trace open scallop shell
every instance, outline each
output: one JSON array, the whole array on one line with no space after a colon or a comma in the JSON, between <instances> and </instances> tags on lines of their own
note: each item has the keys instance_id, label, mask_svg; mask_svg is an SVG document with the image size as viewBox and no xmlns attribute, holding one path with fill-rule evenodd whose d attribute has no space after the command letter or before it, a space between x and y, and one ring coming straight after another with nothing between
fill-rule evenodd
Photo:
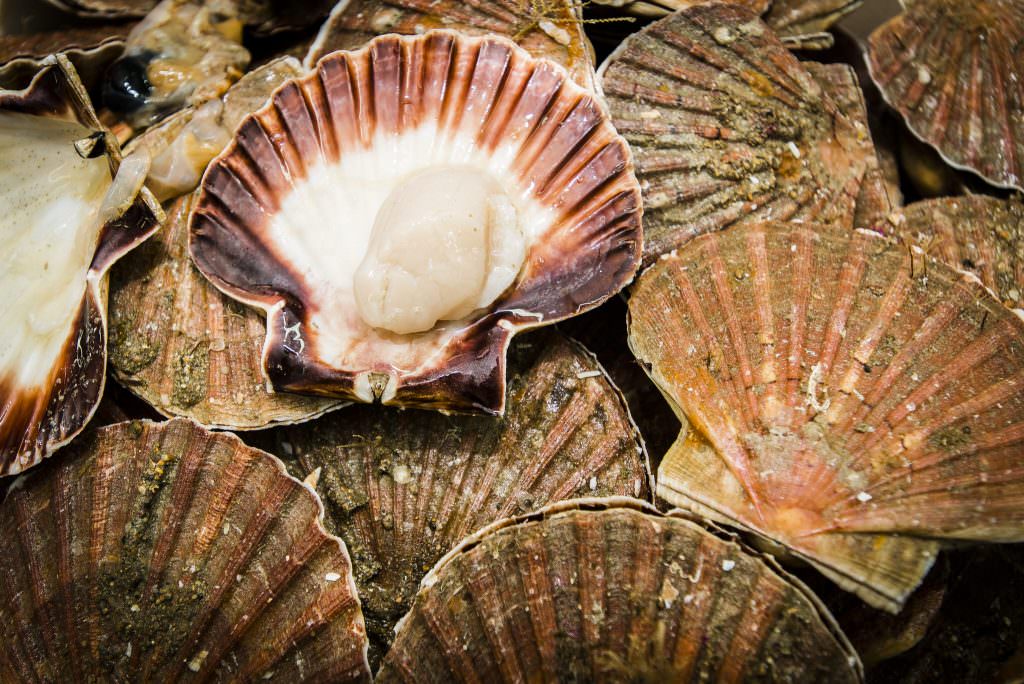
<instances>
[{"instance_id":1,"label":"open scallop shell","mask_svg":"<svg viewBox=\"0 0 1024 684\"><path fill-rule=\"evenodd\" d=\"M515 340L510 351L509 393L505 417L473 416L446 417L433 412L353 407L304 426L277 430L275 452L281 454L294 475L306 478L311 472L326 506L328 529L344 539L353 556L359 590L371 640L371 662L377 662L390 643L395 622L408 610L422 575L466 535L499 518L524 512L553 501L582 495L651 497L645 451L621 396L590 354L560 335L541 331Z\"/></svg>"},{"instance_id":2,"label":"open scallop shell","mask_svg":"<svg viewBox=\"0 0 1024 684\"><path fill-rule=\"evenodd\" d=\"M604 114L602 105L550 61L536 60L507 40L435 31L420 37L382 36L360 51L331 53L309 76L281 87L266 107L244 121L230 146L208 168L192 218L190 252L198 268L228 295L266 311L269 319L263 366L276 389L395 404L497 413L504 408L504 351L516 331L555 322L595 307L632 280L641 250L640 195L628 148ZM382 333L362 322L355 305L351 279L368 243L373 217L398 180L419 169L446 164L472 165L491 175L523 205L520 219L534 237L515 281L493 304L464 319L440 324L425 333L398 336Z\"/></svg>"},{"instance_id":3,"label":"open scallop shell","mask_svg":"<svg viewBox=\"0 0 1024 684\"><path fill-rule=\"evenodd\" d=\"M102 396L106 361L106 272L113 263L155 231L163 213L142 185L143 174L136 163L122 165L116 140L102 129L69 60L60 55L48 59L29 87L19 91L0 91L0 167L5 175L0 186L5 210L0 226L5 248L0 260L5 326L9 339L0 356L0 475L17 473L36 464L72 439L86 425Z\"/></svg>"},{"instance_id":4,"label":"open scallop shell","mask_svg":"<svg viewBox=\"0 0 1024 684\"><path fill-rule=\"evenodd\" d=\"M0 36L0 88L17 89L27 86L49 55L60 52L64 54L74 66L81 81L88 88L98 83L106 67L122 53L125 39L131 24L108 24L95 27L88 27L24 35Z\"/></svg>"},{"instance_id":5,"label":"open scallop shell","mask_svg":"<svg viewBox=\"0 0 1024 684\"><path fill-rule=\"evenodd\" d=\"M68 457L18 479L2 504L0 544L0 623L0 672L5 681L337 681L369 681L365 632L345 544L323 531L320 500L300 482L286 475L281 462L269 455L243 445L236 437L206 432L187 420L163 423L133 422L102 428L69 449Z\"/></svg>"},{"instance_id":6,"label":"open scallop shell","mask_svg":"<svg viewBox=\"0 0 1024 684\"><path fill-rule=\"evenodd\" d=\"M869 138L842 113L802 65L755 15L745 8L727 4L705 4L686 9L654 23L630 37L604 62L599 77L618 130L629 140L644 194L645 265L698 235L739 223L790 219L852 225L855 204L869 160L874 158Z\"/></svg>"},{"instance_id":7,"label":"open scallop shell","mask_svg":"<svg viewBox=\"0 0 1024 684\"><path fill-rule=\"evenodd\" d=\"M997 186L1024 190L1024 93L1019 84L1024 81L1024 54L1019 47L1024 40L1024 6L1015 0L930 0L911 3L906 12L877 28L869 37L868 60L871 76L890 105L901 114L914 134L937 150L946 161L957 168L973 171Z\"/></svg>"},{"instance_id":8,"label":"open scallop shell","mask_svg":"<svg viewBox=\"0 0 1024 684\"><path fill-rule=\"evenodd\" d=\"M640 278L630 297L630 345L674 407L692 425L661 462L657 494L672 503L754 532L811 563L827 576L875 606L895 610L929 570L941 539L1024 541L1024 465L1019 457L1024 434L1024 322L993 299L977 280L868 231L783 224L741 226L700 238L676 255L663 258Z\"/></svg>"},{"instance_id":9,"label":"open scallop shell","mask_svg":"<svg viewBox=\"0 0 1024 684\"><path fill-rule=\"evenodd\" d=\"M985 196L967 196L923 201L909 205L891 218L897 234L918 246L929 254L955 268L967 271L975 275L1007 306L1013 309L1024 309L1024 204L1015 199L1007 201Z\"/></svg>"},{"instance_id":10,"label":"open scallop shell","mask_svg":"<svg viewBox=\"0 0 1024 684\"><path fill-rule=\"evenodd\" d=\"M487 2L474 2L426 0L344 0L335 6L307 54L305 61L307 68L313 68L322 57L335 50L360 48L373 37L388 33L414 35L430 29L450 29L471 35L496 35L510 38L536 57L549 59L564 66L579 84L590 89L594 88L594 64L593 51L583 29L580 5L572 0L498 0Z\"/></svg>"},{"instance_id":11,"label":"open scallop shell","mask_svg":"<svg viewBox=\"0 0 1024 684\"><path fill-rule=\"evenodd\" d=\"M806 588L737 544L723 540L684 518L664 516L641 502L613 498L580 500L555 504L530 515L498 522L465 540L427 575L411 611L398 626L395 640L376 681L436 682L615 681L660 682L716 681L855 682L863 679L859 660L826 611Z\"/></svg>"}]
</instances>

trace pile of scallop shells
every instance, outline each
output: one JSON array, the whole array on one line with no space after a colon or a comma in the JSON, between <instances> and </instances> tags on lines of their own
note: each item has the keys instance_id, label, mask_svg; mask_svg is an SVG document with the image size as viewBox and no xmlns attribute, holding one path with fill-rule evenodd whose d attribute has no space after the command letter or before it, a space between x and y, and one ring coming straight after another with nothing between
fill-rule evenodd
<instances>
[{"instance_id":1,"label":"pile of scallop shells","mask_svg":"<svg viewBox=\"0 0 1024 684\"><path fill-rule=\"evenodd\" d=\"M1024 117L1024 11L1017 0L905 0L860 41L841 27L874 10L849 0L353 0L285 4L266 0L28 0L6 14L0 42L0 273L8 338L0 353L0 681L882 681L908 666L947 616L957 556L1024 542ZM974 676L1012 680L1024 676L1024 639L1015 637Z\"/></svg>"}]
</instances>

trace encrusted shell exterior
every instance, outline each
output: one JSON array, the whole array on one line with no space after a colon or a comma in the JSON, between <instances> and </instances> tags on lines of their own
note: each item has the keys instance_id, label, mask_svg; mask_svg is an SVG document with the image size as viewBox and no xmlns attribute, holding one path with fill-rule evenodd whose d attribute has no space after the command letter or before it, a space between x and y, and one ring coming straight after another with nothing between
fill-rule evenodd
<instances>
[{"instance_id":1,"label":"encrusted shell exterior","mask_svg":"<svg viewBox=\"0 0 1024 684\"><path fill-rule=\"evenodd\" d=\"M958 168L973 171L997 186L1024 190L1024 90L1020 85L1024 80L1024 6L1016 0L933 0L913 3L906 11L875 30L869 38L868 63L872 77L887 101L901 115L916 136L935 148L947 162Z\"/></svg>"},{"instance_id":2,"label":"encrusted shell exterior","mask_svg":"<svg viewBox=\"0 0 1024 684\"><path fill-rule=\"evenodd\" d=\"M273 448L297 477L313 476L326 508L328 529L345 540L355 562L356 578L371 639L371 663L378 662L392 640L394 624L408 610L422 575L468 534L497 519L524 512L556 500L586 495L626 495L649 499L651 494L646 454L620 394L591 355L559 334L540 331L516 339L510 350L509 392L505 417L469 416L446 417L434 412L353 407L307 425L275 431L277 443Z\"/></svg>"},{"instance_id":3,"label":"encrusted shell exterior","mask_svg":"<svg viewBox=\"0 0 1024 684\"><path fill-rule=\"evenodd\" d=\"M306 56L306 67L313 68L324 55L339 49L357 49L376 36L388 33L415 35L431 29L452 29L470 35L498 35L511 39L536 57L549 59L565 67L579 84L592 90L594 86L594 64L593 51L583 29L581 6L572 0L490 0L486 2L465 2L458 0L344 0L335 6Z\"/></svg>"},{"instance_id":4,"label":"encrusted shell exterior","mask_svg":"<svg viewBox=\"0 0 1024 684\"><path fill-rule=\"evenodd\" d=\"M377 677L379 682L503 682L548 681L612 682L627 681L674 682L703 681L856 682L862 678L859 661L826 612L807 589L735 543L723 540L683 518L662 516L652 507L624 499L589 499L556 504L529 515L496 523L466 540L429 572L411 610L397 628L396 641Z\"/></svg>"},{"instance_id":5,"label":"encrusted shell exterior","mask_svg":"<svg viewBox=\"0 0 1024 684\"><path fill-rule=\"evenodd\" d=\"M675 443L658 472L658 496L714 519L750 530L808 561L833 580L875 606L895 611L928 570L941 540L1024 541L1024 463L1020 458L1024 432L1024 322L989 295L977 280L868 231L789 224L749 225L701 237L676 255L662 259L639 279L630 296L630 345L674 407L693 427Z\"/></svg>"},{"instance_id":6,"label":"encrusted shell exterior","mask_svg":"<svg viewBox=\"0 0 1024 684\"><path fill-rule=\"evenodd\" d=\"M760 20L746 8L725 3L711 3L688 8L656 22L628 38L601 68L600 78L617 129L627 138L633 151L644 196L645 265L702 234L735 224L790 219L852 226L855 204L866 169L874 155L867 135L845 116L810 74Z\"/></svg>"},{"instance_id":7,"label":"encrusted shell exterior","mask_svg":"<svg viewBox=\"0 0 1024 684\"><path fill-rule=\"evenodd\" d=\"M1024 310L1024 206L1019 199L1004 200L978 195L922 201L910 205L891 217L895 232L905 240L918 246L932 256L955 268L975 274L1007 307Z\"/></svg>"},{"instance_id":8,"label":"encrusted shell exterior","mask_svg":"<svg viewBox=\"0 0 1024 684\"><path fill-rule=\"evenodd\" d=\"M629 282L638 266L641 246L641 199L628 147L605 115L602 104L548 60L536 60L504 38L473 38L436 30L420 37L385 36L358 51L332 53L308 76L279 88L269 105L244 121L228 149L209 166L191 221L190 253L199 269L225 294L269 312L263 367L276 389L403 405L496 413L503 411L505 350L515 332L560 320L594 308ZM516 281L482 315L406 338L401 365L377 358L385 337L354 314L336 323L361 341L357 349L348 349L352 359L333 366L321 353L329 333L309 324L318 293L280 257L270 227L282 201L303 185L309 170L366 150L375 139L392 146L399 133L436 125L433 157L423 165L458 163L469 149L492 156L499 147L520 193L552 213L552 223L530 248ZM316 225L301 225L307 233L340 223L336 216L325 214Z\"/></svg>"},{"instance_id":9,"label":"encrusted shell exterior","mask_svg":"<svg viewBox=\"0 0 1024 684\"><path fill-rule=\"evenodd\" d=\"M302 0L298 2L278 2L274 0L230 0L221 4L235 9L244 22L259 34L272 34L280 31L311 26L327 15L334 0ZM45 0L50 4L83 17L111 19L143 18L158 4L159 0Z\"/></svg>"},{"instance_id":10,"label":"encrusted shell exterior","mask_svg":"<svg viewBox=\"0 0 1024 684\"><path fill-rule=\"evenodd\" d=\"M111 271L110 320L110 358L115 378L166 416L187 416L208 427L242 430L263 428L273 424L302 422L343 405L339 400L268 392L262 369L261 354L266 332L265 317L225 296L195 269L188 254L188 217L197 195L191 192L168 203L166 227L148 243L122 261ZM224 97L220 124L232 131L248 113L262 105L276 86L302 72L297 61L284 59L256 68L232 86ZM194 110L184 110L132 140L132 149L146 148L155 158L182 129Z\"/></svg>"},{"instance_id":11,"label":"encrusted shell exterior","mask_svg":"<svg viewBox=\"0 0 1024 684\"><path fill-rule=\"evenodd\" d=\"M164 230L114 268L111 275L110 318L110 359L115 379L164 415L190 417L206 427L246 430L312 419L344 404L334 399L269 392L263 375L261 353L266 333L265 318L258 312L235 301L218 291L194 268L187 251L188 215L197 195L189 193L167 206L167 221Z\"/></svg>"},{"instance_id":12,"label":"encrusted shell exterior","mask_svg":"<svg viewBox=\"0 0 1024 684\"><path fill-rule=\"evenodd\" d=\"M4 407L0 415L0 475L16 474L37 464L67 443L85 427L101 399L106 377L107 307L107 271L113 263L156 231L164 214L144 187L127 208L101 228L88 272L79 312L67 337L61 355L52 368L50 380L44 387L20 388L12 377L0 377L0 394ZM77 123L98 134L103 131L71 63L62 54L47 59L28 87L20 91L0 90L0 111L15 112ZM113 177L120 162L120 153L114 136L104 133L97 145L104 146ZM24 169L4 169L10 173L22 173ZM40 193L52 192L52 188L40 188Z\"/></svg>"},{"instance_id":13,"label":"encrusted shell exterior","mask_svg":"<svg viewBox=\"0 0 1024 684\"><path fill-rule=\"evenodd\" d=\"M59 52L65 55L74 66L82 82L88 87L96 84L107 66L120 55L124 47L124 40L133 25L118 23L25 35L0 36L0 87L11 89L23 88L29 84L42 65L43 60L50 55Z\"/></svg>"},{"instance_id":14,"label":"encrusted shell exterior","mask_svg":"<svg viewBox=\"0 0 1024 684\"><path fill-rule=\"evenodd\" d=\"M319 499L298 481L287 476L281 463L271 456L243 445L236 437L206 432L187 420L163 423L131 422L103 428L69 448L67 457L29 474L14 484L0 508L0 596L0 676L5 681L317 681L369 681L365 632L344 543L323 531Z\"/></svg>"}]
</instances>

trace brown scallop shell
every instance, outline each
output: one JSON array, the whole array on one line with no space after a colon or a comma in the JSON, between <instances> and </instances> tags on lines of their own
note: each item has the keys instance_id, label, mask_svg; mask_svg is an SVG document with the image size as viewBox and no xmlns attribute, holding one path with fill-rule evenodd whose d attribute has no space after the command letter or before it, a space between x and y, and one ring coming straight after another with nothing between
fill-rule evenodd
<instances>
[{"instance_id":1,"label":"brown scallop shell","mask_svg":"<svg viewBox=\"0 0 1024 684\"><path fill-rule=\"evenodd\" d=\"M929 254L955 268L973 273L1007 306L1013 309L1024 310L1024 205L1018 199L1004 200L979 195L922 201L908 206L891 218L897 234L907 241L916 244Z\"/></svg>"},{"instance_id":2,"label":"brown scallop shell","mask_svg":"<svg viewBox=\"0 0 1024 684\"><path fill-rule=\"evenodd\" d=\"M269 34L312 26L324 18L331 9L334 0L303 0L296 2L278 2L274 0L233 0L230 4L235 6L244 23L260 34ZM143 18L158 4L159 0L45 0L50 4L83 17L113 19Z\"/></svg>"},{"instance_id":3,"label":"brown scallop shell","mask_svg":"<svg viewBox=\"0 0 1024 684\"><path fill-rule=\"evenodd\" d=\"M659 466L658 495L673 503L754 533L809 562L840 585L877 607L896 610L929 570L941 540L1024 541L1024 468L1020 456L1024 433L1024 321L999 304L977 280L869 231L791 224L749 225L702 237L677 254L663 258L640 278L630 297L630 345L676 410L688 419L692 429L679 439Z\"/></svg>"},{"instance_id":4,"label":"brown scallop shell","mask_svg":"<svg viewBox=\"0 0 1024 684\"><path fill-rule=\"evenodd\" d=\"M16 474L39 463L68 442L85 427L101 399L106 376L107 301L107 272L112 264L151 235L163 218L162 211L144 187L131 201L118 208L119 214L101 227L87 272L79 312L75 314L62 347L44 382L28 387L9 374L0 375L0 397L4 406L0 416L0 475ZM61 54L44 61L41 69L25 90L0 90L0 112L29 115L56 121L73 123L92 133L90 155L105 154L113 177L122 161L116 140L101 127L71 63ZM26 159L6 159L6 173L25 173L41 164L30 156ZM35 189L34 202L61 196L62 189L42 179Z\"/></svg>"},{"instance_id":5,"label":"brown scallop shell","mask_svg":"<svg viewBox=\"0 0 1024 684\"><path fill-rule=\"evenodd\" d=\"M400 405L498 413L504 409L504 353L515 332L565 319L599 305L630 281L638 265L642 240L640 195L628 147L606 117L602 104L549 61L534 59L506 39L467 37L436 30L420 37L385 36L356 52L336 52L322 59L314 72L279 89L268 106L245 120L229 147L208 168L191 222L190 251L196 266L226 294L269 313L263 366L276 389ZM375 139L386 150L400 133L437 128L428 165L450 163L470 147L499 167L515 191L550 212L551 222L530 247L516 281L484 313L385 345L385 335L365 324L347 302L331 299L334 318L317 313L327 307L305 277L282 258L271 227L283 201L304 190L310 168L339 166L348 155L367 151ZM316 220L288 227L312 241L314 231L345 231L335 207ZM401 159L414 170L419 159L403 149ZM330 360L321 351L343 347ZM327 328L342 328L347 338L331 333ZM494 109L508 114L500 117L487 115ZM302 205L322 212L322 205Z\"/></svg>"},{"instance_id":6,"label":"brown scallop shell","mask_svg":"<svg viewBox=\"0 0 1024 684\"><path fill-rule=\"evenodd\" d=\"M488 2L474 2L426 0L347 0L336 5L322 27L305 60L307 68L313 68L322 57L333 51L358 49L377 36L390 33L415 35L431 29L451 29L470 35L508 37L536 57L549 59L565 67L580 85L592 90L594 86L594 61L593 50L583 30L580 4L572 0L492 0Z\"/></svg>"},{"instance_id":7,"label":"brown scallop shell","mask_svg":"<svg viewBox=\"0 0 1024 684\"><path fill-rule=\"evenodd\" d=\"M80 79L88 89L97 84L107 66L123 52L125 38L133 25L118 23L22 35L0 36L0 88L17 89L27 86L41 67L44 59L53 53L63 53L74 66Z\"/></svg>"},{"instance_id":8,"label":"brown scallop shell","mask_svg":"<svg viewBox=\"0 0 1024 684\"><path fill-rule=\"evenodd\" d=\"M900 113L913 133L938 151L947 162L957 168L973 171L997 186L1024 190L1024 92L1020 85L1024 80L1024 6L1016 0L934 0L912 3L905 12L876 29L869 38L868 64L872 77L889 104Z\"/></svg>"},{"instance_id":9,"label":"brown scallop shell","mask_svg":"<svg viewBox=\"0 0 1024 684\"><path fill-rule=\"evenodd\" d=\"M653 507L623 498L577 500L555 504L529 515L498 522L465 540L428 574L409 614L399 623L395 640L376 681L433 682L466 681L695 682L702 681L857 682L864 678L858 658L829 615L805 587L734 542L725 541L685 518L661 516Z\"/></svg>"},{"instance_id":10,"label":"brown scallop shell","mask_svg":"<svg viewBox=\"0 0 1024 684\"><path fill-rule=\"evenodd\" d=\"M700 5L675 13L630 36L601 68L599 77L617 128L628 140L633 151L644 196L645 264L704 233L732 225L768 220L804 220L852 226L855 204L866 168L873 156L868 136L847 118L800 63L758 18L746 8L722 3Z\"/></svg>"},{"instance_id":11,"label":"brown scallop shell","mask_svg":"<svg viewBox=\"0 0 1024 684\"><path fill-rule=\"evenodd\" d=\"M512 342L507 410L503 418L484 416L443 416L435 412L355 406L308 425L275 431L275 452L282 455L291 472L298 477L313 475L326 505L328 530L344 539L353 556L359 590L371 640L371 662L378 662L390 643L394 624L409 608L422 575L466 535L499 518L520 513L556 500L586 495L626 495L650 499L646 453L621 396L591 354L559 334L540 330Z\"/></svg>"},{"instance_id":12,"label":"brown scallop shell","mask_svg":"<svg viewBox=\"0 0 1024 684\"><path fill-rule=\"evenodd\" d=\"M277 458L243 445L236 437L209 433L186 420L163 423L133 422L105 427L70 447L67 457L18 479L1 505L0 612L0 672L4 681L311 681L369 681L365 632L345 544L323 531L321 502L305 485L287 475Z\"/></svg>"}]
</instances>

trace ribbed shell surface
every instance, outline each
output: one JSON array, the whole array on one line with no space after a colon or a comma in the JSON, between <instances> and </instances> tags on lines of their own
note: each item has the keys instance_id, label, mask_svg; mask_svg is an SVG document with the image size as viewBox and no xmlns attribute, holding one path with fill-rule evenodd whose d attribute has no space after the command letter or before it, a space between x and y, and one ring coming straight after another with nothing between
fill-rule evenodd
<instances>
[{"instance_id":1,"label":"ribbed shell surface","mask_svg":"<svg viewBox=\"0 0 1024 684\"><path fill-rule=\"evenodd\" d=\"M358 52L336 52L322 59L313 73L278 90L269 104L243 123L230 146L208 167L191 221L190 253L199 269L228 295L268 311L268 334L264 349L264 368L276 389L395 404L494 413L504 408L504 352L514 332L560 320L597 306L630 281L639 263L641 199L628 147L612 126L601 104L551 62L534 59L506 39L468 37L437 30L420 37L382 36ZM303 195L307 176L317 169L338 168L350 155L369 154L415 166L420 159L397 147L401 134L429 131L431 153L422 166L462 163L463 159L486 159L491 172L511 179L511 191L549 218L529 249L515 282L490 306L465 319L402 338L402 347L387 358L388 335L366 325L346 301L324 296L313 285L325 271L298 269L280 256L289 246L275 242L274 220L284 202ZM345 217L312 201L303 205L322 212L317 219L289 225L313 244L318 230L344 236Z\"/></svg>"},{"instance_id":2,"label":"ribbed shell surface","mask_svg":"<svg viewBox=\"0 0 1024 684\"><path fill-rule=\"evenodd\" d=\"M428 574L412 608L398 627L395 643L378 675L379 682L504 682L545 681L612 682L696 682L700 681L857 682L861 677L858 658L808 592L735 543L724 541L685 519L661 516L651 507L623 500L594 499L557 504L520 518L503 521L468 539Z\"/></svg>"},{"instance_id":3,"label":"ribbed shell surface","mask_svg":"<svg viewBox=\"0 0 1024 684\"><path fill-rule=\"evenodd\" d=\"M590 354L559 334L537 331L515 341L511 347L507 409L504 417L470 416L446 417L433 412L352 407L310 424L276 431L277 445L272 449L282 456L294 476L305 477L316 470L317 490L325 500L327 529L343 538L351 551L371 642L371 663L379 662L392 639L395 622L408 611L422 575L465 536L497 519L522 513L553 501L580 496L628 495L649 500L651 493L645 452L622 398Z\"/></svg>"},{"instance_id":4,"label":"ribbed shell surface","mask_svg":"<svg viewBox=\"0 0 1024 684\"><path fill-rule=\"evenodd\" d=\"M919 246L929 254L955 268L973 273L1007 306L1013 309L1024 309L1024 205L1017 199L1005 200L978 195L922 201L909 205L892 218L897 234Z\"/></svg>"},{"instance_id":5,"label":"ribbed shell surface","mask_svg":"<svg viewBox=\"0 0 1024 684\"><path fill-rule=\"evenodd\" d=\"M802 220L851 226L856 201L866 168L865 132L854 126L770 29L748 9L723 2L688 8L652 24L626 39L601 67L600 78L617 129L627 138L633 151L644 196L644 265L702 234L732 225L767 220Z\"/></svg>"},{"instance_id":6,"label":"ribbed shell surface","mask_svg":"<svg viewBox=\"0 0 1024 684\"><path fill-rule=\"evenodd\" d=\"M79 77L87 88L94 86L99 80L107 66L123 52L124 40L132 25L119 23L22 35L0 36L0 87L12 89L25 87L39 70L45 57L58 52L64 54L74 66Z\"/></svg>"},{"instance_id":7,"label":"ribbed shell surface","mask_svg":"<svg viewBox=\"0 0 1024 684\"><path fill-rule=\"evenodd\" d=\"M748 225L702 237L675 256L663 258L640 278L630 298L630 346L675 408L693 428L675 444L658 469L658 494L673 503L754 531L806 559L839 584L878 607L896 610L934 561L938 538L1005 542L1024 540L1024 465L1020 458L1024 432L1024 322L989 295L977 280L868 231L783 224Z\"/></svg>"},{"instance_id":8,"label":"ribbed shell surface","mask_svg":"<svg viewBox=\"0 0 1024 684\"><path fill-rule=\"evenodd\" d=\"M0 476L18 473L37 464L67 443L85 427L101 399L106 376L107 312L107 272L111 265L157 230L162 212L148 191L142 190L123 211L100 228L92 258L87 271L79 308L46 381L29 387L21 386L15 373L0 373L0 396L3 406L0 412ZM108 157L112 178L121 160L119 148L113 136L104 133L73 67L66 57L59 55L47 58L29 86L21 91L0 90L0 112L74 123L95 135L93 152ZM23 178L34 171L40 174L36 195L25 202L53 202L60 200L63 187L58 188L45 174L49 169L38 172L40 162L29 155L23 159L12 159L13 152L8 152L8 165L2 171ZM15 270L7 261L4 275ZM15 229L30 231L32 226L22 226Z\"/></svg>"},{"instance_id":9,"label":"ribbed shell surface","mask_svg":"<svg viewBox=\"0 0 1024 684\"><path fill-rule=\"evenodd\" d=\"M77 442L63 458L16 481L2 505L0 551L0 677L5 681L38 682L317 681L369 681L365 632L345 545L323 531L320 500L268 454L246 447L235 437L208 433L189 421L177 420L165 423L131 422L106 427Z\"/></svg>"},{"instance_id":10,"label":"ribbed shell surface","mask_svg":"<svg viewBox=\"0 0 1024 684\"><path fill-rule=\"evenodd\" d=\"M869 38L868 63L872 77L889 104L901 114L913 133L938 151L946 161L958 168L973 171L997 186L1024 190L1024 49L1024 6L1017 0L977 0L969 3L956 0L923 0L912 4L906 11L875 30Z\"/></svg>"},{"instance_id":11,"label":"ribbed shell surface","mask_svg":"<svg viewBox=\"0 0 1024 684\"><path fill-rule=\"evenodd\" d=\"M307 66L312 67L330 51L357 49L374 37L389 33L413 35L432 29L452 29L470 35L494 35L508 37L536 57L550 59L566 68L577 83L592 90L594 85L594 68L593 51L583 29L580 6L571 0L496 0L464 2L459 0L344 0L336 5L320 30L306 57Z\"/></svg>"}]
</instances>

